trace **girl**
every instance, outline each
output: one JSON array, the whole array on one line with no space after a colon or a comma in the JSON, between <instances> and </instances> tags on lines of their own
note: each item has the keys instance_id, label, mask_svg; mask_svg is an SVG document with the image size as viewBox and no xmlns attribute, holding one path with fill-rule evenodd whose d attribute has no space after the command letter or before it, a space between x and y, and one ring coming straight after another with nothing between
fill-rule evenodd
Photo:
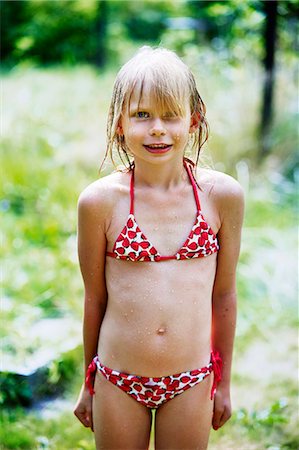
<instances>
[{"instance_id":1,"label":"girl","mask_svg":"<svg viewBox=\"0 0 299 450\"><path fill-rule=\"evenodd\" d=\"M151 410L155 408L155 450L207 449L211 424L215 430L222 426L231 416L230 378L236 315L236 266L239 253L243 206L243 195L239 184L230 177L215 171L198 168L186 155L186 151L195 148L197 163L199 150L209 135L204 104L197 90L193 75L183 62L171 51L160 48L143 47L119 72L114 87L108 122L108 153L112 158L115 150L127 168L95 181L80 194L78 205L78 248L80 265L85 287L85 302L83 331L86 375L74 413L83 424L95 432L96 449L148 449L152 417Z\"/></svg>"}]
</instances>

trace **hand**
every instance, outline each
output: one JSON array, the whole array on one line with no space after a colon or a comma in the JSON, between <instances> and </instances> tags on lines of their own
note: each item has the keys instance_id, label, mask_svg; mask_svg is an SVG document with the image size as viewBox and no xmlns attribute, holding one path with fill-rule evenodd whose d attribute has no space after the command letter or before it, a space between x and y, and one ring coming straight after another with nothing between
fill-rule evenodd
<instances>
[{"instance_id":1,"label":"hand","mask_svg":"<svg viewBox=\"0 0 299 450\"><path fill-rule=\"evenodd\" d=\"M92 411L92 397L87 387L83 383L77 402L73 411L75 415L79 420L85 427L90 427L93 432L93 428Z\"/></svg>"},{"instance_id":2,"label":"hand","mask_svg":"<svg viewBox=\"0 0 299 450\"><path fill-rule=\"evenodd\" d=\"M228 388L224 389L219 385L215 394L214 401L214 407L212 423L213 429L216 430L223 426L231 417L231 406L230 393Z\"/></svg>"}]
</instances>

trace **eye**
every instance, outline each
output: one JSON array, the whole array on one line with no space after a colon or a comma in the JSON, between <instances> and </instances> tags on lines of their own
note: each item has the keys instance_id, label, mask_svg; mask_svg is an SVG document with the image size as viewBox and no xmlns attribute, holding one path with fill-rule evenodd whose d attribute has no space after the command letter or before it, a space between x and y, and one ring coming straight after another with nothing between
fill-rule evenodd
<instances>
[{"instance_id":1,"label":"eye","mask_svg":"<svg viewBox=\"0 0 299 450\"><path fill-rule=\"evenodd\" d=\"M135 115L137 118L141 118L142 119L147 118L149 117L149 113L145 111L137 111L135 114Z\"/></svg>"}]
</instances>

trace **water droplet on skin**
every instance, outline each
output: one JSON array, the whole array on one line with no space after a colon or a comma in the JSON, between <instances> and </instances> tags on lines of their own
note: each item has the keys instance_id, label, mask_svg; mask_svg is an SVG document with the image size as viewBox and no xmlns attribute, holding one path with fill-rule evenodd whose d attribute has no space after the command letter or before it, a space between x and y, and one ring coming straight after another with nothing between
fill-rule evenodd
<instances>
[{"instance_id":1,"label":"water droplet on skin","mask_svg":"<svg viewBox=\"0 0 299 450\"><path fill-rule=\"evenodd\" d=\"M193 304L197 304L197 301L193 301Z\"/></svg>"},{"instance_id":2,"label":"water droplet on skin","mask_svg":"<svg viewBox=\"0 0 299 450\"><path fill-rule=\"evenodd\" d=\"M159 227L154 227L154 231L158 231L159 229Z\"/></svg>"},{"instance_id":3,"label":"water droplet on skin","mask_svg":"<svg viewBox=\"0 0 299 450\"><path fill-rule=\"evenodd\" d=\"M161 307L159 307L159 309L161 312L163 308Z\"/></svg>"},{"instance_id":4,"label":"water droplet on skin","mask_svg":"<svg viewBox=\"0 0 299 450\"><path fill-rule=\"evenodd\" d=\"M130 311L132 314L134 312L132 308Z\"/></svg>"},{"instance_id":5,"label":"water droplet on skin","mask_svg":"<svg viewBox=\"0 0 299 450\"><path fill-rule=\"evenodd\" d=\"M111 355L112 359L115 359L115 355L111 354L113 355Z\"/></svg>"},{"instance_id":6,"label":"water droplet on skin","mask_svg":"<svg viewBox=\"0 0 299 450\"><path fill-rule=\"evenodd\" d=\"M149 335L152 333L149 331L146 333Z\"/></svg>"}]
</instances>

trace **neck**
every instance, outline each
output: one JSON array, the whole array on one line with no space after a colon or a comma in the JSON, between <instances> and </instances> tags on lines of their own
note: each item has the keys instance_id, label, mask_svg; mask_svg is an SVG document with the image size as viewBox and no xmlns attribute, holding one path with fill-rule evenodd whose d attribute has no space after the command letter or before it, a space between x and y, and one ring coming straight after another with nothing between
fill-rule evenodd
<instances>
[{"instance_id":1,"label":"neck","mask_svg":"<svg viewBox=\"0 0 299 450\"><path fill-rule=\"evenodd\" d=\"M138 160L135 160L135 164L134 175L135 183L146 186L151 187L157 187L166 190L172 187L177 186L183 181L186 180L186 176L187 176L183 161L168 161L164 164L150 164L146 162Z\"/></svg>"}]
</instances>

